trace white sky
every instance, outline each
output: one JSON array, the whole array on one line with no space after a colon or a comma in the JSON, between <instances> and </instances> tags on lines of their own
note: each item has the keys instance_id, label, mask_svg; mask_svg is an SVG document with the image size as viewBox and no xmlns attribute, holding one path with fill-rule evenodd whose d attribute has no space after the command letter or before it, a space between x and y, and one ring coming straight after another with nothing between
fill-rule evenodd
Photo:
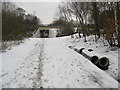
<instances>
[{"instance_id":1,"label":"white sky","mask_svg":"<svg viewBox=\"0 0 120 90\"><path fill-rule=\"evenodd\" d=\"M26 10L27 13L33 14L33 12L36 16L37 14L37 17L41 20L42 24L50 24L53 20L53 19L57 17L56 12L57 14L58 9L58 5L62 2L60 1L65 1L63 0L8 0L12 2L16 2L16 5L19 7L24 8L22 9ZM67 0L70 1L82 1L84 0ZM84 1L89 1L90 0L86 0ZM108 0L106 1L110 1L112 0ZM114 0L112 1L117 1L115 0ZM120 1L120 0L117 0L119 1Z\"/></svg>"},{"instance_id":2,"label":"white sky","mask_svg":"<svg viewBox=\"0 0 120 90\"><path fill-rule=\"evenodd\" d=\"M41 2L43 1L39 2L23 2L22 0L19 2L15 2L17 6L23 8L25 10L26 10L27 13L33 14L37 15L38 19L39 17L42 23L43 24L47 24L51 23L56 16L56 15L58 8L58 4L59 6L60 2ZM36 0L34 1L39 1L37 0ZM25 0L27 1L29 0ZM44 0L46 1L48 0Z\"/></svg>"}]
</instances>

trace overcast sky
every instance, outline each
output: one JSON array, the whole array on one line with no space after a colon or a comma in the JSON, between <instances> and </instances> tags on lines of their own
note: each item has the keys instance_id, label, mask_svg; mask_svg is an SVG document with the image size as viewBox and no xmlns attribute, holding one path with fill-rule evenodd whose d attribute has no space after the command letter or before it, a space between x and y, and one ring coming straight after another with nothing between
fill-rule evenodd
<instances>
[{"instance_id":1,"label":"overcast sky","mask_svg":"<svg viewBox=\"0 0 120 90\"><path fill-rule=\"evenodd\" d=\"M38 19L39 17L42 23L43 24L47 24L51 23L56 16L56 15L58 8L58 4L59 6L60 2L16 2L16 5L19 7L24 8L22 9L26 10L27 13L34 14L38 16Z\"/></svg>"},{"instance_id":2,"label":"overcast sky","mask_svg":"<svg viewBox=\"0 0 120 90\"><path fill-rule=\"evenodd\" d=\"M56 18L57 15L56 14L58 10L58 5L62 2L60 1L65 1L63 0L8 0L11 1L16 2L16 5L19 7L24 8L22 9L26 10L27 13L33 14L34 12L35 16L36 14L39 19L40 17L40 19L43 25L44 24L48 24L52 22L54 18ZM80 1L78 2L83 1L91 1L89 0L66 0L69 1ZM111 1L109 0L108 0L106 1ZM91 0L93 1L95 0ZM114 1L116 0L112 0Z\"/></svg>"}]
</instances>

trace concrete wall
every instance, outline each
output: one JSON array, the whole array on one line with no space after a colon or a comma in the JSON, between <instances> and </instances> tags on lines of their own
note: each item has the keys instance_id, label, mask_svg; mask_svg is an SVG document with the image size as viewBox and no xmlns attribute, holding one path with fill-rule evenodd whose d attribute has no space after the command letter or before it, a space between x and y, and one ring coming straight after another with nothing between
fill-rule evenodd
<instances>
[{"instance_id":1,"label":"concrete wall","mask_svg":"<svg viewBox=\"0 0 120 90\"><path fill-rule=\"evenodd\" d=\"M33 34L33 38L40 38L40 36L39 29Z\"/></svg>"},{"instance_id":2,"label":"concrete wall","mask_svg":"<svg viewBox=\"0 0 120 90\"><path fill-rule=\"evenodd\" d=\"M57 34L57 29L53 28L49 30L49 38L55 38Z\"/></svg>"}]
</instances>

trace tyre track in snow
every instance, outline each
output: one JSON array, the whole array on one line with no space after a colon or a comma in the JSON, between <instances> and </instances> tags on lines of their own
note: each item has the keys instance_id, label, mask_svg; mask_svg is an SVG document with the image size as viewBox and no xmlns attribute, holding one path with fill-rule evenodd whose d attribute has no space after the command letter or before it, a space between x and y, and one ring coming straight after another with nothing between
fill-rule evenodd
<instances>
[{"instance_id":1,"label":"tyre track in snow","mask_svg":"<svg viewBox=\"0 0 120 90\"><path fill-rule=\"evenodd\" d=\"M42 62L44 59L44 40L42 38L42 43L39 44L40 48L39 56L38 65L37 75L37 79L36 82L37 82L35 87L40 88L42 87L42 82L41 77L43 76L42 71L42 66L43 66Z\"/></svg>"}]
</instances>

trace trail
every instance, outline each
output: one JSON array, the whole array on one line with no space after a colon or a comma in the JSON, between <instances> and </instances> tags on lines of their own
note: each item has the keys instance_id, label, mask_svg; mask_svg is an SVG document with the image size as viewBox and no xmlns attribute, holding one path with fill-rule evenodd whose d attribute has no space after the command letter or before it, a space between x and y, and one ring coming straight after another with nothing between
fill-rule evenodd
<instances>
[{"instance_id":1,"label":"trail","mask_svg":"<svg viewBox=\"0 0 120 90\"><path fill-rule=\"evenodd\" d=\"M43 64L43 75L42 79L43 87L46 88L114 88L118 86L118 82L114 79L108 74L105 72L101 70L90 62L90 61L81 55L74 51L70 49L66 43L66 38L52 38L50 39L46 39L46 42L44 48L44 52L45 54ZM114 82L114 86L113 84Z\"/></svg>"},{"instance_id":2,"label":"trail","mask_svg":"<svg viewBox=\"0 0 120 90\"><path fill-rule=\"evenodd\" d=\"M94 65L88 60L81 55L74 51L69 48L66 42L67 39L65 37L63 38L46 38L42 39L38 38L32 38L28 39L22 44L13 48L5 53L2 54L3 58L2 71L2 81L2 87L5 88L41 88L39 87L48 88L117 88L118 86L118 82L108 74L105 72L101 70Z\"/></svg>"},{"instance_id":3,"label":"trail","mask_svg":"<svg viewBox=\"0 0 120 90\"><path fill-rule=\"evenodd\" d=\"M25 42L25 43L19 46L14 47L12 50L8 51L5 53L3 53L3 61L2 68L3 66L2 79L2 87L5 88L12 88L10 87L14 88L18 87L19 88L33 88L38 87L38 89L41 85L42 70L42 66L43 52L44 41L39 39L31 39L26 41Z\"/></svg>"}]
</instances>

